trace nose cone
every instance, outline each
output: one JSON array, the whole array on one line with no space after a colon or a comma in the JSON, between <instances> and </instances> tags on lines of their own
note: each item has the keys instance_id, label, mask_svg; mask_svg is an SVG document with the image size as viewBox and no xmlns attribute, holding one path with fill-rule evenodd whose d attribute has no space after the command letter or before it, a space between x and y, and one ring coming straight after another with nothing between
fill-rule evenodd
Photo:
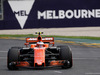
<instances>
[{"instance_id":1,"label":"nose cone","mask_svg":"<svg viewBox=\"0 0 100 75\"><path fill-rule=\"evenodd\" d=\"M37 65L40 65L38 66L42 65L42 61L37 61Z\"/></svg>"},{"instance_id":2,"label":"nose cone","mask_svg":"<svg viewBox=\"0 0 100 75\"><path fill-rule=\"evenodd\" d=\"M45 64L45 52L46 48L39 48L35 47L34 50L34 63L38 65L39 66L43 66L41 65Z\"/></svg>"}]
</instances>

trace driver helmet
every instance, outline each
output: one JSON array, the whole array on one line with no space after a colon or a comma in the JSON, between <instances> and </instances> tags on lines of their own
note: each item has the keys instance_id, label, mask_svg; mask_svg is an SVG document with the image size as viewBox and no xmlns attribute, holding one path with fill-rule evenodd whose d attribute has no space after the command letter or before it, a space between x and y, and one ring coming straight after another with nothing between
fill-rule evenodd
<instances>
[{"instance_id":1,"label":"driver helmet","mask_svg":"<svg viewBox=\"0 0 100 75\"><path fill-rule=\"evenodd\" d=\"M37 42L37 46L42 47L43 47L43 45L44 43L40 41L41 42Z\"/></svg>"}]
</instances>

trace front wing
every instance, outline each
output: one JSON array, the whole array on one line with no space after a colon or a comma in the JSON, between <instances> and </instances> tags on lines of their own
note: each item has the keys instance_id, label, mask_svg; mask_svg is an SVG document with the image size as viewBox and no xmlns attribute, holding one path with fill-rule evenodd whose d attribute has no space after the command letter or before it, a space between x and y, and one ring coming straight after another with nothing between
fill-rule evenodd
<instances>
[{"instance_id":1,"label":"front wing","mask_svg":"<svg viewBox=\"0 0 100 75\"><path fill-rule=\"evenodd\" d=\"M10 64L13 66L21 67L30 68L46 68L55 67L59 67L64 65L64 62L66 62L66 60L53 60L49 61L49 64L47 65L42 65L40 66L36 65L38 66L34 65L33 66L29 63L31 62L25 61L13 62ZM33 62L33 64L34 64L34 63Z\"/></svg>"}]
</instances>

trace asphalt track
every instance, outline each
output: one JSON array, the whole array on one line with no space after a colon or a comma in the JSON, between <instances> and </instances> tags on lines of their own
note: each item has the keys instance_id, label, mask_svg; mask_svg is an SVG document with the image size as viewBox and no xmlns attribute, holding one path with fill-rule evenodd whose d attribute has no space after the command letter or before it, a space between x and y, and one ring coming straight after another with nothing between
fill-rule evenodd
<instances>
[{"instance_id":1,"label":"asphalt track","mask_svg":"<svg viewBox=\"0 0 100 75\"><path fill-rule=\"evenodd\" d=\"M5 39L0 39L0 75L100 75L100 48L94 48L90 47L73 45L69 44L70 48L71 47L73 55L73 63L74 63L72 68L70 69L53 68L49 68L40 70L32 69L20 69L16 71L11 71L7 69L7 64L6 66L7 60L6 62L7 58L7 52L10 47L15 46L24 46L25 41L21 40L16 40L12 39L14 40L7 39L9 40ZM61 45L58 43L56 43L56 45Z\"/></svg>"}]
</instances>

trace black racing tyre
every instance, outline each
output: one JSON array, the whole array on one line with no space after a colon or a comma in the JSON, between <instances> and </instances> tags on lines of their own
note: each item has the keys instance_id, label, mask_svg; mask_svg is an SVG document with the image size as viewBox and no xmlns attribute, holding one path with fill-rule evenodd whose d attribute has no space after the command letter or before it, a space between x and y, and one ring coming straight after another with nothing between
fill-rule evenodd
<instances>
[{"instance_id":1,"label":"black racing tyre","mask_svg":"<svg viewBox=\"0 0 100 75\"><path fill-rule=\"evenodd\" d=\"M68 47L70 46L59 46L60 48L59 54L60 58L59 56L60 60L65 60L67 61L63 63L65 64L61 67L65 69L70 68L73 66L72 53L70 48Z\"/></svg>"},{"instance_id":2,"label":"black racing tyre","mask_svg":"<svg viewBox=\"0 0 100 75\"><path fill-rule=\"evenodd\" d=\"M11 65L12 62L16 62L20 60L19 55L20 55L20 51L21 47L11 47L13 48L9 49L8 53L7 62L7 66L9 70L17 70L19 68L17 67L15 66L17 65Z\"/></svg>"}]
</instances>

